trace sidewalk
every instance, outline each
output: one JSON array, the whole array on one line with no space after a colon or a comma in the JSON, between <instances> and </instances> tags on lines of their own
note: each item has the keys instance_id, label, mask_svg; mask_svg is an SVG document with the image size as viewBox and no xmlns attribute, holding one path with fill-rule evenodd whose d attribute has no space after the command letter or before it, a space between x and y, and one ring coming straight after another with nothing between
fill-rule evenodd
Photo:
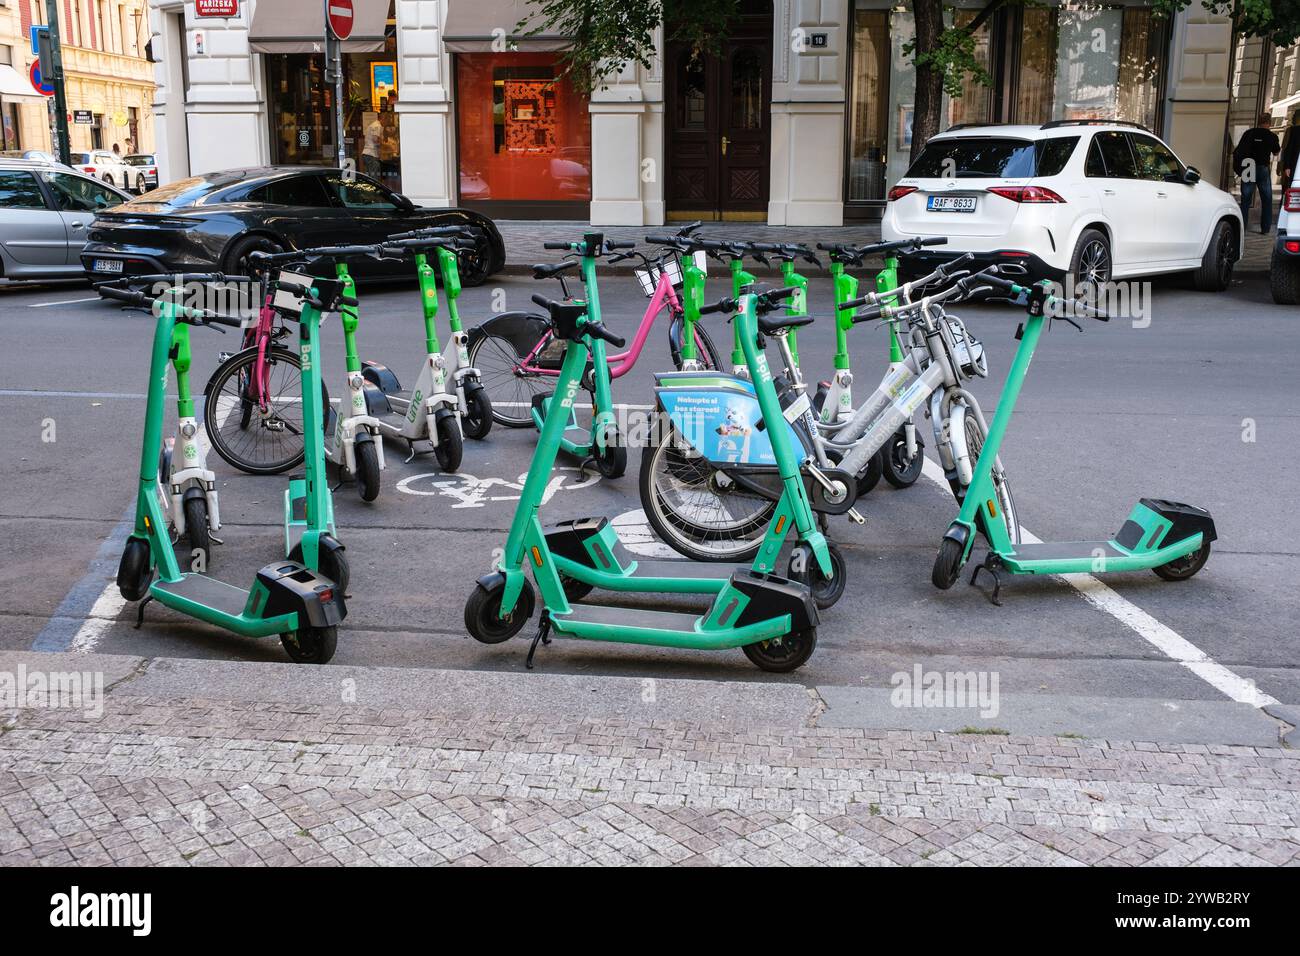
<instances>
[{"instance_id":1,"label":"sidewalk","mask_svg":"<svg viewBox=\"0 0 1300 956\"><path fill-rule=\"evenodd\" d=\"M681 223L670 223L661 227L591 226L581 222L561 221L496 220L505 242L507 263L505 268L506 274L529 274L534 263L555 261L557 252L542 248L545 241L577 240L589 229L601 231L609 238L617 240L632 240L642 244L646 235L670 233L680 227ZM880 223L873 221L838 227L769 226L763 223L741 222L706 222L699 232L710 237L804 243L814 247L817 242L866 244L880 240ZM1245 253L1234 270L1237 278L1264 276L1268 273L1274 235L1262 236L1255 228L1247 233ZM631 265L621 264L612 268L616 274L631 274ZM760 266L755 274L763 274Z\"/></svg>"},{"instance_id":2,"label":"sidewalk","mask_svg":"<svg viewBox=\"0 0 1300 956\"><path fill-rule=\"evenodd\" d=\"M101 670L106 691L100 717L46 706L0 712L0 864L751 864L1300 865L1300 750L818 727L823 702L795 684L644 680L554 675L285 665L9 652L0 655L0 673Z\"/></svg>"}]
</instances>

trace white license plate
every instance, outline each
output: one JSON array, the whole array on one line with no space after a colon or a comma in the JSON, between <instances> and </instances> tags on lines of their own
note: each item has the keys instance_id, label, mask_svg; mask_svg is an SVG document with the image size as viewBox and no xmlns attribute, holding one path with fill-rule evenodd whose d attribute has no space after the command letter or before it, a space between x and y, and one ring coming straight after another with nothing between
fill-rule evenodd
<instances>
[{"instance_id":1,"label":"white license plate","mask_svg":"<svg viewBox=\"0 0 1300 956\"><path fill-rule=\"evenodd\" d=\"M930 196L927 202L927 210L933 212L949 212L972 213L976 210L976 197Z\"/></svg>"},{"instance_id":2,"label":"white license plate","mask_svg":"<svg viewBox=\"0 0 1300 956\"><path fill-rule=\"evenodd\" d=\"M95 259L93 263L93 271L98 272L121 273L123 270L123 260Z\"/></svg>"}]
</instances>

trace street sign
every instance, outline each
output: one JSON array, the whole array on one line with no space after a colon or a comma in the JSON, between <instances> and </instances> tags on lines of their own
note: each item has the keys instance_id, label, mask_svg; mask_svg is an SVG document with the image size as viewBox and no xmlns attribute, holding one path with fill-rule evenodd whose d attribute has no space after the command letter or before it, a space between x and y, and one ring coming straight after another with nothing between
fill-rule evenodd
<instances>
[{"instance_id":1,"label":"street sign","mask_svg":"<svg viewBox=\"0 0 1300 956\"><path fill-rule=\"evenodd\" d=\"M33 55L39 55L39 38L41 34L48 34L49 29L47 26L33 25L30 29L31 51Z\"/></svg>"},{"instance_id":2,"label":"street sign","mask_svg":"<svg viewBox=\"0 0 1300 956\"><path fill-rule=\"evenodd\" d=\"M94 121L92 110L73 110L73 120L75 124L82 125L93 125Z\"/></svg>"},{"instance_id":3,"label":"street sign","mask_svg":"<svg viewBox=\"0 0 1300 956\"><path fill-rule=\"evenodd\" d=\"M55 88L53 84L45 81L42 77L39 61L33 61L29 70L29 77L33 87L36 91L45 96L53 96L55 92Z\"/></svg>"},{"instance_id":4,"label":"street sign","mask_svg":"<svg viewBox=\"0 0 1300 956\"><path fill-rule=\"evenodd\" d=\"M325 0L325 8L328 26L333 35L341 41L349 38L353 28L353 5L352 0Z\"/></svg>"},{"instance_id":5,"label":"street sign","mask_svg":"<svg viewBox=\"0 0 1300 956\"><path fill-rule=\"evenodd\" d=\"M200 18L230 18L239 16L239 0L196 0L195 6L196 16Z\"/></svg>"}]
</instances>

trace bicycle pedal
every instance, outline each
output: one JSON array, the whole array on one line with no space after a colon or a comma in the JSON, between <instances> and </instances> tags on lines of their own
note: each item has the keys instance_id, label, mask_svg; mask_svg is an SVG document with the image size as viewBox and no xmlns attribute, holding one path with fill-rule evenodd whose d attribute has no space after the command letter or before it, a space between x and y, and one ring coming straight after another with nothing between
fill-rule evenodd
<instances>
[{"instance_id":1,"label":"bicycle pedal","mask_svg":"<svg viewBox=\"0 0 1300 956\"><path fill-rule=\"evenodd\" d=\"M866 521L865 517L854 508L851 507L846 513L852 521L859 525L865 525Z\"/></svg>"}]
</instances>

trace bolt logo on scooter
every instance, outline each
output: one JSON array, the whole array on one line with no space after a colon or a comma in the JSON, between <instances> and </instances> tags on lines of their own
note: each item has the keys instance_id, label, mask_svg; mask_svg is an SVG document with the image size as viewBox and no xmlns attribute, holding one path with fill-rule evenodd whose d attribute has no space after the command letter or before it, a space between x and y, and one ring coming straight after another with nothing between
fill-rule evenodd
<instances>
[{"instance_id":1,"label":"bolt logo on scooter","mask_svg":"<svg viewBox=\"0 0 1300 956\"><path fill-rule=\"evenodd\" d=\"M566 344L557 388L542 425L539 441L511 527L504 554L494 570L480 579L465 606L465 624L471 635L483 643L501 643L519 632L534 612L535 595L525 567L540 588L543 607L539 627L529 651L528 666L539 642L549 643L549 632L584 639L696 649L742 648L751 661L764 670L783 673L801 666L811 655L816 644L817 608L807 587L773 575L747 570L734 570L713 595L709 609L699 615L625 607L580 604L565 585L565 578L602 559L612 533L602 518L570 523L549 535L542 529L539 511L568 420L558 404L575 394L590 357L593 339L622 348L623 342L588 314L586 304L553 302L536 297L547 309L555 336ZM754 384L768 422L780 421L780 406L769 375L758 375ZM794 460L786 429L773 427L769 433L785 461ZM642 578L635 590L659 594L653 578ZM757 296L748 295L742 315L754 316ZM792 495L803 493L796 473L791 482ZM635 564L624 572L635 574Z\"/></svg>"},{"instance_id":2,"label":"bolt logo on scooter","mask_svg":"<svg viewBox=\"0 0 1300 956\"><path fill-rule=\"evenodd\" d=\"M414 255L423 311L426 355L411 391L403 390L396 375L387 366L368 360L361 365L368 412L378 420L382 435L408 441L410 462L416 455L415 442L429 442L443 472L454 472L460 468L463 452L462 434L475 439L485 438L492 426L492 405L480 382L478 370L469 364L466 334L461 327L456 300L460 293L457 254L475 249L474 231L463 227L445 227L402 234L379 247L383 255ZM430 251L434 252L441 271L443 288L447 300L451 339L445 351L440 343L435 322L438 309L437 278L427 256Z\"/></svg>"},{"instance_id":3,"label":"bolt logo on scooter","mask_svg":"<svg viewBox=\"0 0 1300 956\"><path fill-rule=\"evenodd\" d=\"M118 567L117 584L127 601L139 601L137 628L143 620L145 606L152 600L188 616L249 638L278 634L291 658L298 662L327 663L333 656L337 640L336 626L347 616L342 585L296 560L281 559L260 569L250 590L235 587L198 572L182 572L166 530L166 518L156 492L158 455L165 413L165 390L176 324L240 327L242 321L205 310L186 307L167 297L155 301L138 291L110 287L102 290L105 296L137 306L152 305L156 318L137 495L135 524ZM305 420L318 426L307 431L307 461L320 460L321 448L318 370L309 352L303 356L303 396ZM280 290L303 299L301 321L314 339L319 309L333 307L342 291L339 282L317 281L313 289L281 283ZM312 560L328 545L322 541L311 541Z\"/></svg>"},{"instance_id":4,"label":"bolt logo on scooter","mask_svg":"<svg viewBox=\"0 0 1300 956\"><path fill-rule=\"evenodd\" d=\"M983 272L977 277L992 288L1026 300L1029 315L1018 332L1019 345L960 512L944 536L931 574L934 585L945 590L955 583L972 550L977 531L984 534L989 544L988 556L973 572L970 584L975 584L981 571L988 571L995 583L990 599L1000 605L1001 570L1014 574L1104 573L1148 569L1167 581L1190 579L1205 565L1217 535L1212 517L1205 510L1178 502L1141 498L1117 533L1107 540L1066 542L1012 543L998 513L998 498L993 487L992 472L1031 361L1048 317L1048 307L1064 309L1068 304L1104 321L1108 318L1082 305L1050 296L1047 281L1027 288Z\"/></svg>"}]
</instances>

